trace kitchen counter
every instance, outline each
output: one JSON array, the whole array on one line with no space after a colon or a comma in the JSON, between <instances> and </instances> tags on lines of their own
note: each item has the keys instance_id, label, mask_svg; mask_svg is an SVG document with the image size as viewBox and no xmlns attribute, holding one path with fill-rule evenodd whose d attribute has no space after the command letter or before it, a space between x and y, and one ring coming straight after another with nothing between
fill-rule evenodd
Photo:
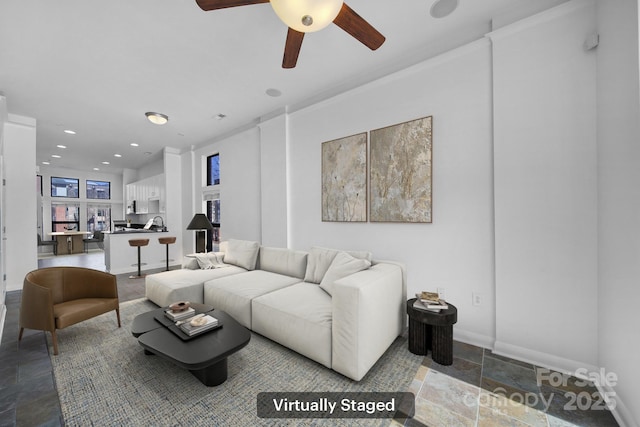
<instances>
[{"instance_id":1,"label":"kitchen counter","mask_svg":"<svg viewBox=\"0 0 640 427\"><path fill-rule=\"evenodd\" d=\"M122 231L104 232L105 260L107 271L113 274L120 274L124 273L137 272L137 248L129 245L129 239L149 238L149 245L141 247L141 254L142 270L166 268L166 245L159 243L158 238L172 236L176 236L166 231L161 231L138 229L130 229ZM169 245L169 264L172 265L180 264L182 259L179 241L174 244Z\"/></svg>"},{"instance_id":2,"label":"kitchen counter","mask_svg":"<svg viewBox=\"0 0 640 427\"><path fill-rule=\"evenodd\" d=\"M114 231L106 232L104 233L107 234L124 234L145 233L154 234L159 233L165 233L169 231L156 230L152 230L140 229L128 228L130 229Z\"/></svg>"}]
</instances>

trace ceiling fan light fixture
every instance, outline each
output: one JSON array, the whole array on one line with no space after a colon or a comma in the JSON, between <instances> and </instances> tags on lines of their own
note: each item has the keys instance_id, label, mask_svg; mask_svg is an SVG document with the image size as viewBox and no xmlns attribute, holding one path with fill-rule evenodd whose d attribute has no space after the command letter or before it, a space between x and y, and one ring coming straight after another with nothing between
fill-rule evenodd
<instances>
[{"instance_id":1,"label":"ceiling fan light fixture","mask_svg":"<svg viewBox=\"0 0 640 427\"><path fill-rule=\"evenodd\" d=\"M305 33L318 31L326 27L332 23L342 8L343 0L270 0L270 3L278 17L289 27L297 31Z\"/></svg>"},{"instance_id":2,"label":"ceiling fan light fixture","mask_svg":"<svg viewBox=\"0 0 640 427\"><path fill-rule=\"evenodd\" d=\"M157 125L163 125L167 123L168 121L168 116L164 114L153 112L148 112L144 114L150 122Z\"/></svg>"}]
</instances>

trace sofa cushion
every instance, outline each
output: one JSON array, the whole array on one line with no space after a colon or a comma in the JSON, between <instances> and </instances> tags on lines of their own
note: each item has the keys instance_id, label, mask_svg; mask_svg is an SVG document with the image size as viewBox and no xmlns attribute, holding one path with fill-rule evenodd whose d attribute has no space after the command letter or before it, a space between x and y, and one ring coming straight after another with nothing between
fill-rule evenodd
<instances>
[{"instance_id":1,"label":"sofa cushion","mask_svg":"<svg viewBox=\"0 0 640 427\"><path fill-rule=\"evenodd\" d=\"M340 252L346 252L355 258L368 260L370 263L373 253L365 251L342 251L334 249L319 247L312 247L308 255L306 273L305 271L304 281L307 282L320 284L325 274L332 262L335 256Z\"/></svg>"},{"instance_id":2,"label":"sofa cushion","mask_svg":"<svg viewBox=\"0 0 640 427\"><path fill-rule=\"evenodd\" d=\"M204 303L211 305L216 309L220 309L226 312L245 327L251 328L251 300L265 294L291 285L300 281L299 279L261 270L255 270L241 274L219 278L205 282L204 287Z\"/></svg>"},{"instance_id":3,"label":"sofa cushion","mask_svg":"<svg viewBox=\"0 0 640 427\"><path fill-rule=\"evenodd\" d=\"M283 248L261 247L259 254L259 269L288 276L295 277L301 280L304 278L306 269L307 259L307 253L302 251L297 251Z\"/></svg>"},{"instance_id":4,"label":"sofa cushion","mask_svg":"<svg viewBox=\"0 0 640 427\"><path fill-rule=\"evenodd\" d=\"M371 262L365 259L357 259L345 252L339 252L334 258L320 283L320 287L330 295L332 295L333 286L335 281L350 275L369 268L371 266Z\"/></svg>"},{"instance_id":5,"label":"sofa cushion","mask_svg":"<svg viewBox=\"0 0 640 427\"><path fill-rule=\"evenodd\" d=\"M318 286L314 284L301 282L256 298L252 302L252 329L257 332L311 359L331 368L332 336L332 304L331 297Z\"/></svg>"},{"instance_id":6,"label":"sofa cushion","mask_svg":"<svg viewBox=\"0 0 640 427\"><path fill-rule=\"evenodd\" d=\"M246 272L246 270L236 266L230 266L226 268L203 270L192 270L184 269L167 271L159 273L147 275L145 278L145 287L146 297L153 302L162 307L177 301L187 301L199 303L203 303L203 286L204 282L215 278Z\"/></svg>"},{"instance_id":7,"label":"sofa cushion","mask_svg":"<svg viewBox=\"0 0 640 427\"><path fill-rule=\"evenodd\" d=\"M247 269L245 270L254 270L256 266L256 263L260 246L258 242L241 240L230 239L227 245L227 249L224 258L224 263L231 264Z\"/></svg>"}]
</instances>

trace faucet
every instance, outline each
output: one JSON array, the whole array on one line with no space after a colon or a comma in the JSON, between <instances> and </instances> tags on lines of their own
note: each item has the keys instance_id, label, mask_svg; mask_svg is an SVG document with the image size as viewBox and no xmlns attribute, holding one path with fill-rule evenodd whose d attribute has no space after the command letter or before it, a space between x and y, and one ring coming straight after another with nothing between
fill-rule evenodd
<instances>
[{"instance_id":1,"label":"faucet","mask_svg":"<svg viewBox=\"0 0 640 427\"><path fill-rule=\"evenodd\" d=\"M166 231L166 227L165 227L163 218L160 216L155 216L153 219L154 225L157 218L159 218L161 222L161 227L162 231Z\"/></svg>"}]
</instances>

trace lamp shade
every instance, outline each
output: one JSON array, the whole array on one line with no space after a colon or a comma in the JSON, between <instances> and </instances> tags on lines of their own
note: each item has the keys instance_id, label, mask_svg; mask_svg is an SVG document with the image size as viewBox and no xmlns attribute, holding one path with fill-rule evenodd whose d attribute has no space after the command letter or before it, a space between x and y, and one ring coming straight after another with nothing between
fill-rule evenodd
<instances>
[{"instance_id":1,"label":"lamp shade","mask_svg":"<svg viewBox=\"0 0 640 427\"><path fill-rule=\"evenodd\" d=\"M288 26L293 29L300 32L312 32L320 30L331 24L342 8L343 0L271 0L270 3L278 17Z\"/></svg>"},{"instance_id":2,"label":"lamp shade","mask_svg":"<svg viewBox=\"0 0 640 427\"><path fill-rule=\"evenodd\" d=\"M213 226L205 214L201 213L196 213L188 225L186 230L213 230Z\"/></svg>"}]
</instances>

